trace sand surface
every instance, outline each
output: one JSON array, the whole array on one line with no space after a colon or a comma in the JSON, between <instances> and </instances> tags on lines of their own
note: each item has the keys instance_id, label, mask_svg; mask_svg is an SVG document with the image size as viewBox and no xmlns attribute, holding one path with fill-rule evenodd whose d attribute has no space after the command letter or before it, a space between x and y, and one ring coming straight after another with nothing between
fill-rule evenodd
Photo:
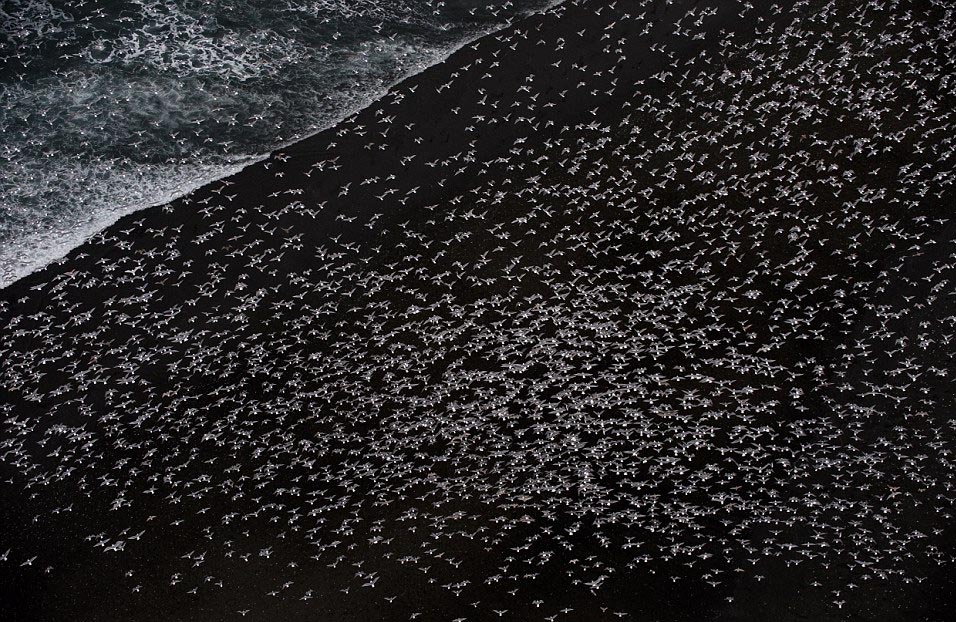
<instances>
[{"instance_id":1,"label":"sand surface","mask_svg":"<svg viewBox=\"0 0 956 622\"><path fill-rule=\"evenodd\" d=\"M953 605L953 264L953 12L940 2L802 3L786 10L707 2L619 2L568 2L465 47L347 121L183 199L124 218L66 258L0 291L0 546L4 620L945 620Z\"/></svg>"}]
</instances>

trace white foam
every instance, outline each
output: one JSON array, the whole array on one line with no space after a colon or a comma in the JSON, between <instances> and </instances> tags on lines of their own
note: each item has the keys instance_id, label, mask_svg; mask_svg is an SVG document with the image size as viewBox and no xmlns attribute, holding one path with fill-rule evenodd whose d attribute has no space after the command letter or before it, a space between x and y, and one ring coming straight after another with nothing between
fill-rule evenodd
<instances>
[{"instance_id":1,"label":"white foam","mask_svg":"<svg viewBox=\"0 0 956 622\"><path fill-rule=\"evenodd\" d=\"M198 165L159 167L155 166L137 167L117 163L113 169L108 161L93 167L83 164L63 161L35 176L35 185L23 185L42 195L42 184L57 184L59 192L63 187L76 189L77 203L69 209L53 213L25 210L17 215L5 233L10 236L11 242L0 246L0 286L5 286L61 258L95 234L113 224L121 217L148 207L164 204L210 182L229 176L261 158L250 157L230 166L206 166ZM0 209L11 210L10 205L24 204L27 197L15 196L5 200ZM104 201L102 197L112 197L111 201ZM29 171L22 170L23 174L30 175Z\"/></svg>"},{"instance_id":2,"label":"white foam","mask_svg":"<svg viewBox=\"0 0 956 622\"><path fill-rule=\"evenodd\" d=\"M5 0L0 6L0 33L16 45L23 46L30 45L62 32L73 21L70 15L55 6L48 0Z\"/></svg>"},{"instance_id":3,"label":"white foam","mask_svg":"<svg viewBox=\"0 0 956 622\"><path fill-rule=\"evenodd\" d=\"M82 53L82 58L92 64L108 64L146 68L153 71L172 73L180 77L200 75L212 75L244 81L276 72L284 66L301 61L310 55L302 44L268 29L262 29L246 32L221 28L209 20L201 21L198 16L186 12L172 0L136 0L141 12L139 19L149 26L123 32L115 38L101 39L87 46Z\"/></svg>"}]
</instances>

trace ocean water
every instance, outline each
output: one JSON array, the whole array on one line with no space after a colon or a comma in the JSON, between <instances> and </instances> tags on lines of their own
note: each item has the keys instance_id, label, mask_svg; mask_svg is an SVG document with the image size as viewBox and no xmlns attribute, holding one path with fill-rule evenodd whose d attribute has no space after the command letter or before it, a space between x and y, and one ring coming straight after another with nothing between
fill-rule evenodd
<instances>
[{"instance_id":1,"label":"ocean water","mask_svg":"<svg viewBox=\"0 0 956 622\"><path fill-rule=\"evenodd\" d=\"M2 0L0 8L0 287L45 265L128 212L170 200L216 178L231 174L275 149L323 129L381 95L390 85L439 61L466 42L548 4L541 0L483 2L456 0Z\"/></svg>"}]
</instances>

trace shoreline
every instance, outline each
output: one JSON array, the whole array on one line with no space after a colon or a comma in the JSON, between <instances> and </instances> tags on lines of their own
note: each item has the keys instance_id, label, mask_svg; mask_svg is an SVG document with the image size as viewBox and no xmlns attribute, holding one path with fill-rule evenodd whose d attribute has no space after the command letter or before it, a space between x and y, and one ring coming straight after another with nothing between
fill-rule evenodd
<instances>
[{"instance_id":1,"label":"shoreline","mask_svg":"<svg viewBox=\"0 0 956 622\"><path fill-rule=\"evenodd\" d=\"M565 0L549 0L550 4L540 9L530 10L518 19L506 22L497 27L471 35L458 44L431 56L431 62L427 59L416 64L415 68L398 76L394 81L378 90L370 91L358 99L355 105L345 109L325 126L271 148L268 152L244 157L245 163L241 165L225 166L230 172L195 185L186 184L189 189L166 194L157 199L133 208L105 214L103 218L93 220L101 223L90 228L84 227L82 237L76 237L77 243L51 244L43 258L13 272L22 273L5 283L0 280L0 291L29 276L67 258L69 254L86 244L96 234L112 227L126 217L148 210L158 208L210 187L241 172L250 166L267 160L282 151L332 129L352 117L373 106L393 89L409 79L445 62L461 49L480 39L511 27L515 23L552 9ZM38 231L36 238L27 236L27 240L38 239L43 240L49 237ZM18 255L11 251L11 258Z\"/></svg>"}]
</instances>

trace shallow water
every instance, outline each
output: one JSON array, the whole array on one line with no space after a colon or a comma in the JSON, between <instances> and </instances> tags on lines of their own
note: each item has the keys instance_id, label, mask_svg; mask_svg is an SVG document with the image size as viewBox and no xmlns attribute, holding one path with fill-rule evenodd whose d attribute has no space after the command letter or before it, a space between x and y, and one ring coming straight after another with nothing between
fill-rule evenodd
<instances>
[{"instance_id":1,"label":"shallow water","mask_svg":"<svg viewBox=\"0 0 956 622\"><path fill-rule=\"evenodd\" d=\"M395 0L382 1L257 0L10 0L0 6L0 266L0 288L59 257L124 214L167 201L209 181L230 174L272 150L327 127L372 100L397 81L436 62L467 41L545 4L537 0L494 2Z\"/></svg>"}]
</instances>

